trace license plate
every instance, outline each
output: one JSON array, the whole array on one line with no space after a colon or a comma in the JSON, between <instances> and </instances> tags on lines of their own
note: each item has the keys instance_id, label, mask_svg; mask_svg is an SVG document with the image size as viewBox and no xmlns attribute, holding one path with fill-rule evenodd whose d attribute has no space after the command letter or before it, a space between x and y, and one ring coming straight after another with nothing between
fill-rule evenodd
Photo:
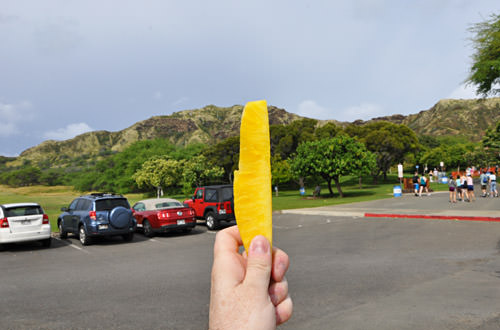
<instances>
[{"instance_id":1,"label":"license plate","mask_svg":"<svg viewBox=\"0 0 500 330\"><path fill-rule=\"evenodd\" d=\"M102 225L98 225L98 229L101 230L108 229L108 225L106 224L100 224Z\"/></svg>"},{"instance_id":2,"label":"license plate","mask_svg":"<svg viewBox=\"0 0 500 330\"><path fill-rule=\"evenodd\" d=\"M22 220L21 223L23 225L30 225L31 223L31 221L29 220Z\"/></svg>"},{"instance_id":3,"label":"license plate","mask_svg":"<svg viewBox=\"0 0 500 330\"><path fill-rule=\"evenodd\" d=\"M185 220L177 220L177 225L184 225L185 224Z\"/></svg>"}]
</instances>

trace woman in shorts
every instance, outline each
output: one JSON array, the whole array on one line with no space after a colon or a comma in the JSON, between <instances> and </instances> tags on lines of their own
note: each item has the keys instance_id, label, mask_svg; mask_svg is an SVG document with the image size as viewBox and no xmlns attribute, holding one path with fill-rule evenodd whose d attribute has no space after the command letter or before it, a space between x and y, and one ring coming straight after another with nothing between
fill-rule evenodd
<instances>
[{"instance_id":1,"label":"woman in shorts","mask_svg":"<svg viewBox=\"0 0 500 330\"><path fill-rule=\"evenodd\" d=\"M456 190L458 197L458 201L463 200L463 196L462 192L461 183L460 175L458 173L455 180L456 184Z\"/></svg>"},{"instance_id":2,"label":"woman in shorts","mask_svg":"<svg viewBox=\"0 0 500 330\"><path fill-rule=\"evenodd\" d=\"M467 192L469 197L469 201L475 201L474 188L473 178L472 177L469 173L466 179L467 185Z\"/></svg>"},{"instance_id":3,"label":"woman in shorts","mask_svg":"<svg viewBox=\"0 0 500 330\"><path fill-rule=\"evenodd\" d=\"M449 194L450 192L449 201L451 203L456 203L456 182L453 177L454 176L450 175L448 183L449 187Z\"/></svg>"},{"instance_id":4,"label":"woman in shorts","mask_svg":"<svg viewBox=\"0 0 500 330\"><path fill-rule=\"evenodd\" d=\"M462 201L466 201L468 202L470 201L468 193L467 180L466 176L463 173L460 178L462 194Z\"/></svg>"}]
</instances>

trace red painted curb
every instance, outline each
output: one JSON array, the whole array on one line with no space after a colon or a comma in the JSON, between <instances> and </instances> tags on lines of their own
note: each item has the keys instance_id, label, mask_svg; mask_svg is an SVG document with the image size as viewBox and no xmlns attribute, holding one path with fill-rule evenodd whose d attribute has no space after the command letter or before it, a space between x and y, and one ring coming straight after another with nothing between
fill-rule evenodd
<instances>
[{"instance_id":1,"label":"red painted curb","mask_svg":"<svg viewBox=\"0 0 500 330\"><path fill-rule=\"evenodd\" d=\"M364 217L372 217L395 218L407 218L424 219L447 220L470 221L479 221L496 222L500 222L500 217L495 217L473 216L456 216L434 215L407 214L391 214L369 213L365 213Z\"/></svg>"}]
</instances>

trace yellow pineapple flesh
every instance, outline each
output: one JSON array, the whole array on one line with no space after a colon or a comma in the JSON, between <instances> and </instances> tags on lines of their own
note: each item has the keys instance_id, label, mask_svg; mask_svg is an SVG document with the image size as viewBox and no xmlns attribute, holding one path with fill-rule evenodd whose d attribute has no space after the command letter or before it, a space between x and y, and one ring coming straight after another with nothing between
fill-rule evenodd
<instances>
[{"instance_id":1,"label":"yellow pineapple flesh","mask_svg":"<svg viewBox=\"0 0 500 330\"><path fill-rule=\"evenodd\" d=\"M247 103L242 114L240 133L240 147L239 170L235 171L234 178L234 200L236 220L244 246L247 252L251 241L256 235L264 235L272 245L272 202L271 179L269 124L267 104L265 100Z\"/></svg>"}]
</instances>

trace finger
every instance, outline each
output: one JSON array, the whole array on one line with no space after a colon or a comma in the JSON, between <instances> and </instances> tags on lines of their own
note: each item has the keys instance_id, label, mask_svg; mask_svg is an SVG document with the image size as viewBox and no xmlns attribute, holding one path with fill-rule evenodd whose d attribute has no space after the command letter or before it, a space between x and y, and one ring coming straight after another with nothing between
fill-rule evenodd
<instances>
[{"instance_id":1,"label":"finger","mask_svg":"<svg viewBox=\"0 0 500 330\"><path fill-rule=\"evenodd\" d=\"M235 226L218 232L216 236L214 247L214 258L212 270L212 285L216 285L214 280L217 279L219 284L226 284L233 287L242 282L245 275L245 262L242 257L238 252L239 246L242 245L241 239L239 236L239 232Z\"/></svg>"},{"instance_id":2,"label":"finger","mask_svg":"<svg viewBox=\"0 0 500 330\"><path fill-rule=\"evenodd\" d=\"M283 251L277 248L273 248L273 258L272 275L272 279L277 282L280 282L283 278L289 267L289 258L287 254Z\"/></svg>"},{"instance_id":3,"label":"finger","mask_svg":"<svg viewBox=\"0 0 500 330\"><path fill-rule=\"evenodd\" d=\"M248 288L252 290L257 294L267 295L270 280L272 260L270 243L264 236L260 235L254 237L250 245L247 258L247 268L244 283Z\"/></svg>"},{"instance_id":4,"label":"finger","mask_svg":"<svg viewBox=\"0 0 500 330\"><path fill-rule=\"evenodd\" d=\"M240 236L239 231L237 226L233 226L220 231L219 231L216 236L214 247L214 258L219 253L231 252L238 251L239 247L243 244Z\"/></svg>"},{"instance_id":5,"label":"finger","mask_svg":"<svg viewBox=\"0 0 500 330\"><path fill-rule=\"evenodd\" d=\"M272 282L269 288L268 292L270 296L272 304L276 306L280 304L288 295L288 283L285 277L281 282Z\"/></svg>"},{"instance_id":6,"label":"finger","mask_svg":"<svg viewBox=\"0 0 500 330\"><path fill-rule=\"evenodd\" d=\"M292 315L293 311L293 304L292 300L290 296L287 296L287 298L281 302L277 307L276 305L276 325L279 325L284 323L289 320Z\"/></svg>"}]
</instances>

